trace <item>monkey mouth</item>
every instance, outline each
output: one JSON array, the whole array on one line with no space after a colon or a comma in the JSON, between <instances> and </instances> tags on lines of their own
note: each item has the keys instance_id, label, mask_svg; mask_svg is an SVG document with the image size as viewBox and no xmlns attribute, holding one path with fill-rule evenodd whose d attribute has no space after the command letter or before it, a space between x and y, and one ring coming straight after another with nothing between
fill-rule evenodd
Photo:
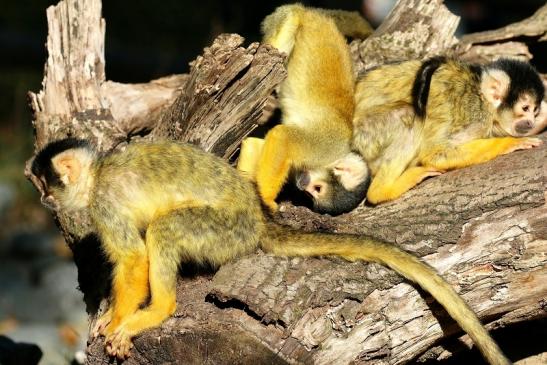
<instances>
[{"instance_id":1,"label":"monkey mouth","mask_svg":"<svg viewBox=\"0 0 547 365\"><path fill-rule=\"evenodd\" d=\"M521 120L517 122L516 121L514 129L516 133L520 135L524 135L534 128L534 124L532 121L528 120Z\"/></svg>"}]
</instances>

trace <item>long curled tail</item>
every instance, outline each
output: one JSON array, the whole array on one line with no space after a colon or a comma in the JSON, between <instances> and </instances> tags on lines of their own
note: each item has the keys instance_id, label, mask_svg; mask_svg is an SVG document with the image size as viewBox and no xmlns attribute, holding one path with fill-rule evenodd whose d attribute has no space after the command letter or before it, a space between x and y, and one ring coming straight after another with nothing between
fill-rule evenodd
<instances>
[{"instance_id":1,"label":"long curled tail","mask_svg":"<svg viewBox=\"0 0 547 365\"><path fill-rule=\"evenodd\" d=\"M421 261L416 257L392 245L373 240L365 237L341 234L303 233L281 226L268 223L267 236L263 238L262 247L264 251L280 256L301 256L305 257L326 256L338 256L349 261L355 261L360 260L384 264L409 280L416 283L431 294L472 339L488 362L493 365L506 365L511 363L505 356L474 313L466 303L444 279L432 268Z\"/></svg>"}]
</instances>

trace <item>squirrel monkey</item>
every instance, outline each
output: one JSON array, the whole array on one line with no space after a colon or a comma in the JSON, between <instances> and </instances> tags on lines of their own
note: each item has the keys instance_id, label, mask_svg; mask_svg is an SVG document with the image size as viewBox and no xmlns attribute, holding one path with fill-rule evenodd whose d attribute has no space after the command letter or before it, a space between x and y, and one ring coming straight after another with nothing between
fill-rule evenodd
<instances>
[{"instance_id":1,"label":"squirrel monkey","mask_svg":"<svg viewBox=\"0 0 547 365\"><path fill-rule=\"evenodd\" d=\"M277 209L276 199L288 177L290 172L294 173L296 186L310 195L314 201L314 210L338 214L351 210L363 199L368 185L368 168L358 154L352 153L350 146L354 105L354 79L349 49L342 33L353 36L366 37L373 31L358 13L352 12L308 8L297 4L280 6L262 22L263 42L272 45L288 55L287 68L287 77L280 86L279 101L282 114L282 124L276 126L267 133L264 141L254 138L248 138L243 142L237 168L254 177L261 197L265 205L273 211Z\"/></svg>"},{"instance_id":2,"label":"squirrel monkey","mask_svg":"<svg viewBox=\"0 0 547 365\"><path fill-rule=\"evenodd\" d=\"M382 66L366 73L358 82L356 88L356 107L354 118L353 148L362 155L371 171L372 179L367 195L367 200L374 204L395 199L427 177L438 175L445 171L484 162L516 150L532 148L542 143L538 138L518 138L532 131L544 94L544 87L537 72L526 62L504 59L482 66L462 62L457 60L437 57L426 61L411 61Z\"/></svg>"},{"instance_id":3,"label":"squirrel monkey","mask_svg":"<svg viewBox=\"0 0 547 365\"><path fill-rule=\"evenodd\" d=\"M189 145L170 142L129 145L125 150L99 155L88 142L72 139L64 139L49 144L37 154L32 164L32 172L42 184L42 201L52 208L66 210L87 209L105 252L113 265L111 308L98 320L93 332L94 336L101 334L106 337L106 350L111 355L123 359L129 356L133 337L145 330L159 325L176 310L176 278L180 262L208 263L217 266L260 249L279 256L338 256L349 261L361 260L382 263L428 291L471 337L489 362L498 365L510 363L482 325L475 314L447 282L433 269L414 256L394 246L364 237L343 234L303 233L266 221L258 196L251 182L221 159ZM145 308L140 307L150 293L150 304Z\"/></svg>"}]
</instances>

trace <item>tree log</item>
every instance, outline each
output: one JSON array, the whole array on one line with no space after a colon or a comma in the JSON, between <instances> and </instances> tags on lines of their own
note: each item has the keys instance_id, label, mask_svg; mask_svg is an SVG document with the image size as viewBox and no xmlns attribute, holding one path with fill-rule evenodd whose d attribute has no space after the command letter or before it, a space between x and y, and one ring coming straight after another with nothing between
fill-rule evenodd
<instances>
[{"instance_id":1,"label":"tree log","mask_svg":"<svg viewBox=\"0 0 547 365\"><path fill-rule=\"evenodd\" d=\"M183 268L177 287L177 312L158 328L137 335L129 364L168 363L202 364L233 363L402 364L413 360L442 359L471 345L455 324L429 295L407 283L392 271L376 264L349 263L336 259L279 258L258 253L226 265L216 272L188 266ZM274 49L254 43L245 48L239 35L221 35L192 64L189 74L160 79L146 84L127 85L104 80L104 43L105 21L101 17L101 0L64 0L48 10L48 54L42 92L28 94L34 115L37 150L48 142L69 135L92 139L102 151L120 147L129 140L166 138L190 142L228 159L237 149L240 141L271 113L272 92L284 78L283 57ZM351 213L337 217L322 216L284 202L274 220L302 230L357 233L392 242L419 256L438 270L470 304L491 330L547 317L547 261L546 146L532 150L513 153L481 165L455 171L428 180L396 201L375 207L363 205ZM490 60L503 51L492 48L483 53L472 47L495 47L493 35L467 38L465 47L453 37L458 18L449 12L439 0L401 0L378 30L367 40L351 44L357 72L393 60L425 57L435 54L453 54ZM58 214L56 218L78 265L80 285L92 322L108 307L110 267L104 258L85 211L77 215ZM104 352L103 338L90 341L87 351L89 364L110 364L112 360ZM25 172L40 191L41 186L29 170L30 160ZM535 22L534 29L546 25L541 21L529 20L520 23ZM526 32L529 36L539 38L546 32ZM513 40L502 31L499 40ZM542 9L530 19L541 19ZM513 348L502 346L511 357Z\"/></svg>"}]
</instances>

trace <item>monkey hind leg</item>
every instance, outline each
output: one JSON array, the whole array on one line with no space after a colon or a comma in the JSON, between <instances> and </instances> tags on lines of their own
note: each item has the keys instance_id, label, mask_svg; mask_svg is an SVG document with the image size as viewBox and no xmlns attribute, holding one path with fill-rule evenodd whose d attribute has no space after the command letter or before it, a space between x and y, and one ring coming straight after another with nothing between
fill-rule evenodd
<instances>
[{"instance_id":1,"label":"monkey hind leg","mask_svg":"<svg viewBox=\"0 0 547 365\"><path fill-rule=\"evenodd\" d=\"M150 288L151 301L148 307L138 310L124 319L120 325L111 333L107 333L106 344L106 349L108 353L121 359L127 358L132 345L131 338L146 329L157 326L174 312L176 305L176 280L178 265L175 247L169 247L166 235L168 231L164 225L165 219L160 218L149 226L146 235L146 247L149 263L148 275Z\"/></svg>"},{"instance_id":2,"label":"monkey hind leg","mask_svg":"<svg viewBox=\"0 0 547 365\"><path fill-rule=\"evenodd\" d=\"M244 138L241 145L240 152L237 165L237 169L245 176L254 181L256 175L256 171L258 167L258 163L261 155L264 143L264 140L259 138L254 137Z\"/></svg>"},{"instance_id":3,"label":"monkey hind leg","mask_svg":"<svg viewBox=\"0 0 547 365\"><path fill-rule=\"evenodd\" d=\"M92 332L92 336L104 335L108 335L114 332L125 318L133 314L148 296L149 290L148 276L149 272L147 253L144 249L144 243L141 248L135 249L135 251L126 253L123 257L119 258L116 263L113 270L112 295L112 304L110 309L102 316L97 321Z\"/></svg>"},{"instance_id":4,"label":"monkey hind leg","mask_svg":"<svg viewBox=\"0 0 547 365\"><path fill-rule=\"evenodd\" d=\"M290 154L289 150L290 146L289 128L284 125L278 125L269 131L265 139L264 144L257 168L256 181L260 196L264 204L273 211L277 211L277 204L275 200L280 192L289 175L291 163L289 159Z\"/></svg>"},{"instance_id":5,"label":"monkey hind leg","mask_svg":"<svg viewBox=\"0 0 547 365\"><path fill-rule=\"evenodd\" d=\"M517 150L528 149L538 146L543 142L539 139L535 138L524 138L503 137L499 138L476 139L455 147L441 148L435 148L425 152L420 160L423 165L433 167L442 170L451 170L485 162L493 159L497 156L513 152Z\"/></svg>"},{"instance_id":6,"label":"monkey hind leg","mask_svg":"<svg viewBox=\"0 0 547 365\"><path fill-rule=\"evenodd\" d=\"M147 329L159 326L166 319L173 314L176 308L176 282L179 263L183 261L204 262L208 261L214 264L221 264L235 257L251 252L257 247L260 228L256 219L258 212L251 213L247 211L237 212L206 207L190 207L175 210L158 218L149 226L146 236L146 245L149 261L149 276L151 300L149 306L139 310L124 320L114 333L107 337L107 352L111 355L123 359L128 357L132 344L132 338Z\"/></svg>"}]
</instances>

